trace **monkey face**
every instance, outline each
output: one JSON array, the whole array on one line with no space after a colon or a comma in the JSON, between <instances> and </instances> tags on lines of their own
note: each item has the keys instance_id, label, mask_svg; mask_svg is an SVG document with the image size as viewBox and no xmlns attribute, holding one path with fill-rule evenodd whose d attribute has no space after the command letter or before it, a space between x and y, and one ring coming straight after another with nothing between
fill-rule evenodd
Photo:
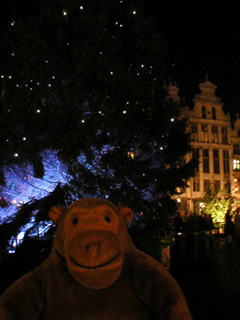
<instances>
[{"instance_id":1,"label":"monkey face","mask_svg":"<svg viewBox=\"0 0 240 320\"><path fill-rule=\"evenodd\" d=\"M123 219L120 219L121 212L113 206L109 206L108 203L102 200L95 205L97 206L78 203L78 205L70 206L65 215L61 228L61 241L63 241L62 252L67 263L68 270L75 280L85 286L94 289L98 289L105 288L113 284L121 274L127 242L127 232L124 220L129 221L129 213L132 218L132 212L129 208L122 210Z\"/></svg>"}]
</instances>

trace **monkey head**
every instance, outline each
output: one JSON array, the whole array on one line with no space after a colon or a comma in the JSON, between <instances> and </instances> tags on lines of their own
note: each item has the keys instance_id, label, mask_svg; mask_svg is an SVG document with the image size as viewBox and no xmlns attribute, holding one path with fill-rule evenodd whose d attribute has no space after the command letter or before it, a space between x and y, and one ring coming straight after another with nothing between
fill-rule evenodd
<instances>
[{"instance_id":1,"label":"monkey head","mask_svg":"<svg viewBox=\"0 0 240 320\"><path fill-rule=\"evenodd\" d=\"M119 209L110 202L102 199L87 198L75 201L68 208L64 206L56 206L50 209L49 216L54 223L57 224L57 229L52 250L66 260L67 266L69 272L76 281L86 287L94 289L100 289L105 288L111 285L117 280L121 273L123 265L125 252L127 251L129 239L126 226L133 219L133 213L130 208L124 207Z\"/></svg>"}]
</instances>

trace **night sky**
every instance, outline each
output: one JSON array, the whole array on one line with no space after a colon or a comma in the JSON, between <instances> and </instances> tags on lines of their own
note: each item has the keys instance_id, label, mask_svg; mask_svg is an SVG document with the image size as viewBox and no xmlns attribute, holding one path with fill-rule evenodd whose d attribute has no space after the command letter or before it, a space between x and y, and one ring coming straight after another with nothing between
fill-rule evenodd
<instances>
[{"instance_id":1,"label":"night sky","mask_svg":"<svg viewBox=\"0 0 240 320\"><path fill-rule=\"evenodd\" d=\"M186 0L144 0L146 13L154 19L157 27L161 30L162 36L167 44L167 59L166 63L167 71L167 76L177 83L180 90L179 93L181 97L185 97L187 103L191 106L195 94L198 93L198 84L205 80L205 75L208 74L209 81L213 82L218 88L216 94L221 98L224 103L225 109L234 112L240 109L240 0L231 0L223 2L208 1L204 0L199 2ZM37 3L42 0L1 0L2 5L0 10L1 28L2 30L9 18L13 8L23 14L34 14Z\"/></svg>"}]
</instances>

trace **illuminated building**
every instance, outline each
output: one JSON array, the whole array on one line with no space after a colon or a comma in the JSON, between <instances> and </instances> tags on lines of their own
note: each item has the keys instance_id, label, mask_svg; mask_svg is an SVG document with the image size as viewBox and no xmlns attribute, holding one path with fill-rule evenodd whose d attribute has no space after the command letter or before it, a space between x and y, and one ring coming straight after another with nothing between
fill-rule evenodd
<instances>
[{"instance_id":1,"label":"illuminated building","mask_svg":"<svg viewBox=\"0 0 240 320\"><path fill-rule=\"evenodd\" d=\"M222 100L214 94L218 86L210 82L206 75L206 79L203 83L199 84L200 94L196 94L193 100L193 108L185 107L181 115L189 120L187 129L191 135L191 144L193 149L192 153L187 155L185 160L188 162L191 158L198 154L199 156L199 164L195 176L188 181L188 187L184 190L179 190L181 193L178 199L181 214L200 213L202 200L206 191L210 189L216 192L223 190L227 190L232 197L232 210L235 211L237 207L240 207L240 120L238 116L232 128L229 114L224 113ZM179 103L178 90L177 86L170 83L168 90L169 97Z\"/></svg>"}]
</instances>

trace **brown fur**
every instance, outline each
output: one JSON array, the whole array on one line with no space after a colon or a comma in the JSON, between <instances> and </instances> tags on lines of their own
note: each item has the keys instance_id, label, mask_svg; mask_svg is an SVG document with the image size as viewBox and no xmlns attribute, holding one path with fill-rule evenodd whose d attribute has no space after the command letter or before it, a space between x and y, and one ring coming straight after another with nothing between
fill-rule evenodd
<instances>
[{"instance_id":1,"label":"brown fur","mask_svg":"<svg viewBox=\"0 0 240 320\"><path fill-rule=\"evenodd\" d=\"M133 216L131 209L125 208L118 209L112 203L99 199L83 199L75 202L67 208L56 206L50 210L49 215L58 226L51 254L47 260L37 268L20 279L6 290L0 299L0 319L7 320L79 320L146 320L150 319L187 320L192 319L184 297L178 285L168 272L156 261L144 253L136 249L128 235L126 226L131 220Z\"/></svg>"}]
</instances>

